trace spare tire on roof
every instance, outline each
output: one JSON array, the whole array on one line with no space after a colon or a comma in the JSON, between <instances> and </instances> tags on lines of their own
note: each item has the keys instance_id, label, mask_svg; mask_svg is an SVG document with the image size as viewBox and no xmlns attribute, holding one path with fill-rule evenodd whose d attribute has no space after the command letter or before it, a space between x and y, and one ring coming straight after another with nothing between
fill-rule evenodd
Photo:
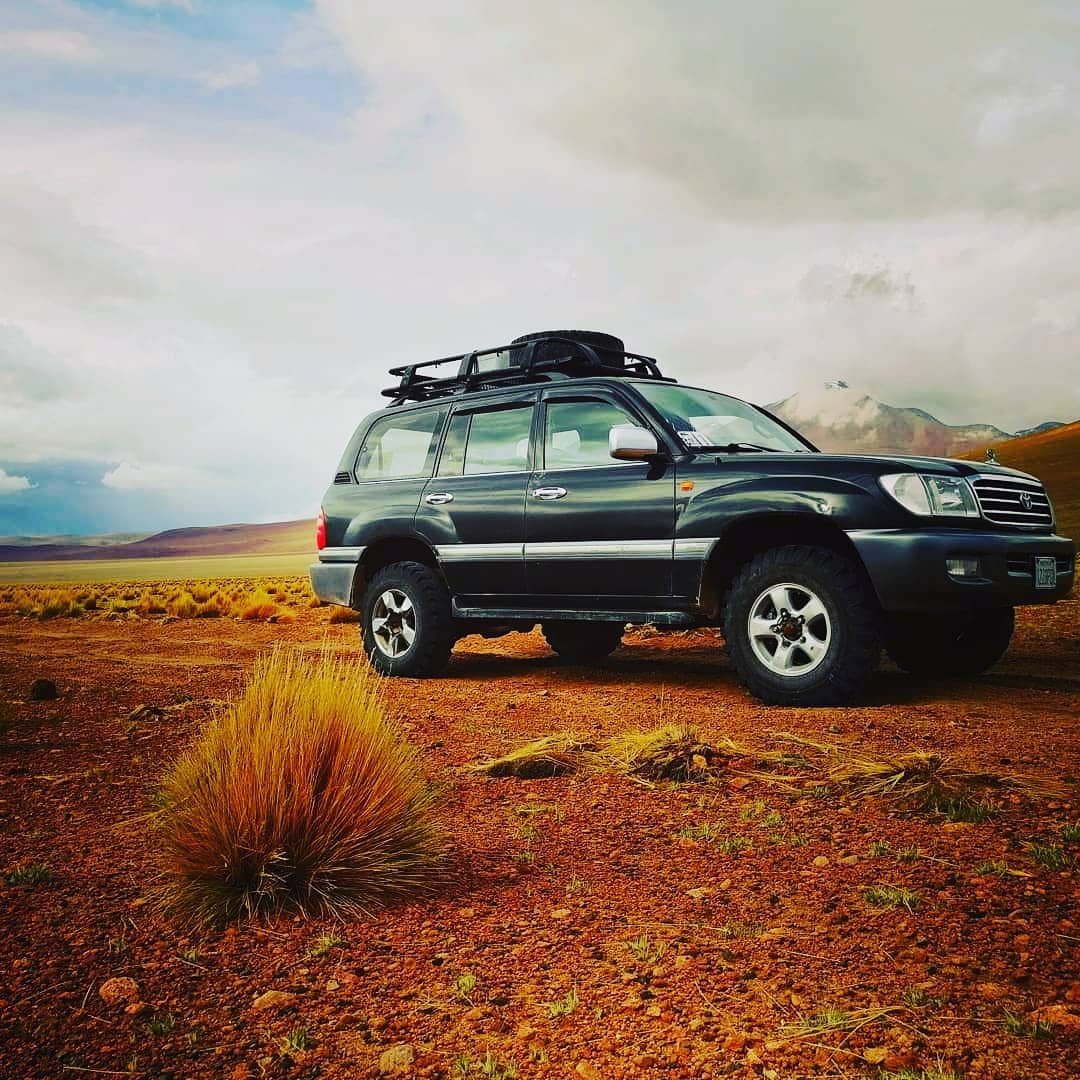
<instances>
[{"instance_id":1,"label":"spare tire on roof","mask_svg":"<svg viewBox=\"0 0 1080 1080\"><path fill-rule=\"evenodd\" d=\"M622 354L625 350L625 345L621 339L613 335L601 332L576 330L550 330L531 333L515 338L511 344L519 345L540 339L553 337L583 343L597 348L601 362L614 366L622 366L624 362L623 357L612 353ZM570 346L565 341L543 342L536 348L535 359L556 359L570 355L579 355L583 360L587 358L583 350L575 350ZM523 356L523 350L511 350L511 364L519 364Z\"/></svg>"}]
</instances>

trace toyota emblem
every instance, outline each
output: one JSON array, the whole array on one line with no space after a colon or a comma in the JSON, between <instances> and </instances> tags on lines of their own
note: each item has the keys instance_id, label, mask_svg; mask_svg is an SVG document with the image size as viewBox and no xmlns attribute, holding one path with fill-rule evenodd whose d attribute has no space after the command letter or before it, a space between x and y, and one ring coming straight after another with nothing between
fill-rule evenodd
<instances>
[{"instance_id":1,"label":"toyota emblem","mask_svg":"<svg viewBox=\"0 0 1080 1080\"><path fill-rule=\"evenodd\" d=\"M1020 495L1020 502L1025 511L1031 511L1033 503L1032 496L1026 492L1022 492Z\"/></svg>"}]
</instances>

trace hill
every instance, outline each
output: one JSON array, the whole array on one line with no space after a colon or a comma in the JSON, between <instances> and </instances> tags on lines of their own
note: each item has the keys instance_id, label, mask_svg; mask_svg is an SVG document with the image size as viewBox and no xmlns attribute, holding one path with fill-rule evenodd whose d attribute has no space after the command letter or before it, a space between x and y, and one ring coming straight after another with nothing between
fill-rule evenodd
<instances>
[{"instance_id":1,"label":"hill","mask_svg":"<svg viewBox=\"0 0 1080 1080\"><path fill-rule=\"evenodd\" d=\"M1033 434L991 444L1001 464L1032 473L1045 484L1056 511L1058 533L1080 540L1080 421ZM985 455L985 444L978 449L959 455L972 460L981 460Z\"/></svg>"},{"instance_id":2,"label":"hill","mask_svg":"<svg viewBox=\"0 0 1080 1080\"><path fill-rule=\"evenodd\" d=\"M769 410L793 426L823 450L836 452L917 454L931 456L956 456L975 447L1011 438L1012 434L991 424L949 425L922 409L885 404L840 379L798 392L770 406Z\"/></svg>"},{"instance_id":3,"label":"hill","mask_svg":"<svg viewBox=\"0 0 1080 1080\"><path fill-rule=\"evenodd\" d=\"M138 559L173 557L197 557L219 555L282 555L308 553L314 550L314 526L310 520L305 520L262 524L233 524L220 526L184 528L169 530L129 542L94 544L70 541L65 538L40 543L14 542L0 543L0 562L19 562L53 560L80 561L89 560Z\"/></svg>"}]
</instances>

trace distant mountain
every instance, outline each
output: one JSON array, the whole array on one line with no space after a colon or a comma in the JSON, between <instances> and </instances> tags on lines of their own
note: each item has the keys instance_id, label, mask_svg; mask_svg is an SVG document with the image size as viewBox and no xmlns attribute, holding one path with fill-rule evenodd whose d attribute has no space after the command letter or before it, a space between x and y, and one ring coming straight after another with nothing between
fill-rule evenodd
<instances>
[{"instance_id":1,"label":"distant mountain","mask_svg":"<svg viewBox=\"0 0 1080 1080\"><path fill-rule=\"evenodd\" d=\"M994 444L995 454L1000 464L1019 469L1037 476L1044 484L1054 506L1057 533L1080 540L1080 421L1069 424L1056 424L1043 431ZM986 446L979 446L962 456L974 460L983 460Z\"/></svg>"},{"instance_id":2,"label":"distant mountain","mask_svg":"<svg viewBox=\"0 0 1080 1080\"><path fill-rule=\"evenodd\" d=\"M1015 437L1019 438L1030 435L1041 434L1067 425L1057 421L1048 421L1034 427L1020 430L1015 433Z\"/></svg>"},{"instance_id":3,"label":"distant mountain","mask_svg":"<svg viewBox=\"0 0 1080 1080\"><path fill-rule=\"evenodd\" d=\"M922 409L888 405L851 386L843 380L834 380L795 394L769 406L770 410L797 429L823 450L848 452L910 454L933 456L957 456L973 448L1012 438L1012 434L990 424L948 425ZM1034 430L1047 430L1057 423L1049 422Z\"/></svg>"},{"instance_id":4,"label":"distant mountain","mask_svg":"<svg viewBox=\"0 0 1080 1080\"><path fill-rule=\"evenodd\" d=\"M23 538L5 538L0 544L0 562L14 562L52 560L89 560L219 555L262 555L299 554L314 550L314 523L306 520L261 524L233 524L220 526L173 529L128 542L109 542L114 538L45 538L38 540Z\"/></svg>"}]
</instances>

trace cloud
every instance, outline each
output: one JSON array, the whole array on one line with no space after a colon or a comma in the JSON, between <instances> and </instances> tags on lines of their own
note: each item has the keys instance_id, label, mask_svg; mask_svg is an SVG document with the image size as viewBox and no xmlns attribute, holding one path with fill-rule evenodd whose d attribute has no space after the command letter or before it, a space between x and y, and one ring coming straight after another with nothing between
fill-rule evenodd
<instances>
[{"instance_id":1,"label":"cloud","mask_svg":"<svg viewBox=\"0 0 1080 1080\"><path fill-rule=\"evenodd\" d=\"M192 0L125 0L129 5L135 8L151 10L174 8L193 14L195 10Z\"/></svg>"},{"instance_id":2,"label":"cloud","mask_svg":"<svg viewBox=\"0 0 1080 1080\"><path fill-rule=\"evenodd\" d=\"M398 19L347 0L321 0L319 8L376 87L372 105L408 103L414 115L434 114L459 127L465 138L500 133L517 141L525 130L581 158L659 182L713 218L774 222L830 219L905 220L960 211L1016 209L1046 215L1080 207L1080 148L1076 119L1080 102L1080 13L1047 0L975 0L938 7L768 0L753 6L696 1L660 6L648 0L600 0L587 6L556 0L527 20L511 5L489 0L458 4L450 11L434 0Z\"/></svg>"},{"instance_id":3,"label":"cloud","mask_svg":"<svg viewBox=\"0 0 1080 1080\"><path fill-rule=\"evenodd\" d=\"M81 32L64 30L43 30L27 29L0 31L0 53L13 53L20 56L30 55L54 63L77 65L90 65L98 63L102 58L101 52L90 38Z\"/></svg>"},{"instance_id":4,"label":"cloud","mask_svg":"<svg viewBox=\"0 0 1080 1080\"><path fill-rule=\"evenodd\" d=\"M143 464L123 462L115 468L105 473L101 480L103 486L122 491L163 491L192 486L198 479L192 471L180 466L167 464Z\"/></svg>"},{"instance_id":5,"label":"cloud","mask_svg":"<svg viewBox=\"0 0 1080 1080\"><path fill-rule=\"evenodd\" d=\"M219 69L199 72L194 75L195 80L207 89L214 92L234 89L256 85L261 79L261 70L257 61L249 59L237 61Z\"/></svg>"},{"instance_id":6,"label":"cloud","mask_svg":"<svg viewBox=\"0 0 1080 1080\"><path fill-rule=\"evenodd\" d=\"M28 490L33 486L28 477L19 475L10 475L2 468L0 468L0 496L10 495L19 492Z\"/></svg>"}]
</instances>

